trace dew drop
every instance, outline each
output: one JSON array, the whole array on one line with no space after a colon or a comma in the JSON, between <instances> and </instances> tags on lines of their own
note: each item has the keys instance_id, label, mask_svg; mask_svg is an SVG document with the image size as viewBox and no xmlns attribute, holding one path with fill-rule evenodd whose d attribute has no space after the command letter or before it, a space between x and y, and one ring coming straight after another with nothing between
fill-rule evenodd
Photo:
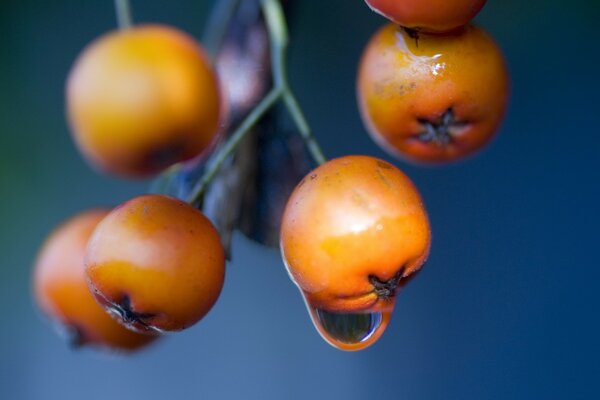
<instances>
[{"instance_id":1,"label":"dew drop","mask_svg":"<svg viewBox=\"0 0 600 400\"><path fill-rule=\"evenodd\" d=\"M341 350L350 351L356 351L364 349L375 343L380 337L388 326L391 316L391 312L367 312L347 313L333 312L313 307L307 301L307 306L314 325L317 330L326 342L335 347Z\"/></svg>"},{"instance_id":2,"label":"dew drop","mask_svg":"<svg viewBox=\"0 0 600 400\"><path fill-rule=\"evenodd\" d=\"M344 343L352 344L361 342L368 339L374 331L381 323L382 317L382 313L334 313L323 310L316 309L316 315L323 328L334 338Z\"/></svg>"}]
</instances>

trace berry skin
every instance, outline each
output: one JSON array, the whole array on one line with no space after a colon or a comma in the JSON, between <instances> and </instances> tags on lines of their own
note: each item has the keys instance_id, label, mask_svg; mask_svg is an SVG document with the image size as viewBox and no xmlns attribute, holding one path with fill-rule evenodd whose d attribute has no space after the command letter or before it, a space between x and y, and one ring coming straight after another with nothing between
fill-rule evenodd
<instances>
[{"instance_id":1,"label":"berry skin","mask_svg":"<svg viewBox=\"0 0 600 400\"><path fill-rule=\"evenodd\" d=\"M191 159L208 150L216 140L223 115L222 99L216 75L202 49L193 38L174 28L158 25L144 25L109 33L90 44L78 58L69 74L66 90L68 118L73 136L81 151L92 165L106 172L133 178L150 176L177 162Z\"/></svg>"},{"instance_id":2,"label":"berry skin","mask_svg":"<svg viewBox=\"0 0 600 400\"><path fill-rule=\"evenodd\" d=\"M142 331L178 331L189 327L205 316L215 303L222 289L224 278L225 255L218 232L203 214L188 204L173 198L159 195L146 195L129 200L113 210L96 229L88 245L85 262L89 286L99 302L110 312L131 329Z\"/></svg>"},{"instance_id":3,"label":"berry skin","mask_svg":"<svg viewBox=\"0 0 600 400\"><path fill-rule=\"evenodd\" d=\"M380 14L394 22L402 26L424 32L447 32L468 24L479 12L485 4L487 0L366 0L367 5Z\"/></svg>"},{"instance_id":4,"label":"berry skin","mask_svg":"<svg viewBox=\"0 0 600 400\"><path fill-rule=\"evenodd\" d=\"M123 351L139 349L155 340L157 336L145 335L128 330L113 319L106 312L95 300L88 288L86 281L83 262L86 245L94 229L101 220L108 214L109 210L91 210L74 217L55 230L47 239L38 256L33 273L33 286L35 298L42 311L53 320L64 327L64 331L72 335L68 338L74 346L89 345Z\"/></svg>"},{"instance_id":5,"label":"berry skin","mask_svg":"<svg viewBox=\"0 0 600 400\"><path fill-rule=\"evenodd\" d=\"M333 312L390 312L393 307L391 300L405 279L420 268L428 256L430 245L430 229L427 215L420 196L410 179L399 170L387 162L366 156L346 156L328 162L311 172L296 188L289 200L282 219L281 238L281 249L284 261L292 278L304 294L307 301L312 307Z\"/></svg>"},{"instance_id":6,"label":"berry skin","mask_svg":"<svg viewBox=\"0 0 600 400\"><path fill-rule=\"evenodd\" d=\"M433 35L421 34L415 35L390 23L376 33L365 50L360 64L357 82L358 103L363 121L374 140L390 153L403 159L420 163L445 163L461 159L473 154L482 148L492 139L504 116L507 103L509 82L507 70L501 53L491 38L477 27L470 26L448 35Z\"/></svg>"}]
</instances>

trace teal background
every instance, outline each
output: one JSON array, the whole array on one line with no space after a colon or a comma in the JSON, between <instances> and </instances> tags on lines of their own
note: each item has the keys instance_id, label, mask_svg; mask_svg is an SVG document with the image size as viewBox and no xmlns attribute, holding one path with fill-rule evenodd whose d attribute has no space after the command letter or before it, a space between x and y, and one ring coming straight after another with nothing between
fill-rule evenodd
<instances>
[{"instance_id":1,"label":"teal background","mask_svg":"<svg viewBox=\"0 0 600 400\"><path fill-rule=\"evenodd\" d=\"M212 398L303 399L311 398L494 399L600 398L598 266L599 180L598 154L600 149L599 112L600 4L595 0L549 1L491 0L477 20L496 38L506 55L512 75L512 101L507 119L497 140L478 157L446 168L418 168L395 162L412 177L423 193L435 232L431 259L421 274L401 294L394 319L380 342L364 352L349 354L330 349L314 331L298 293L287 276L277 251L259 247L238 235L223 294L213 311L199 324L131 357L109 356L86 350L69 351L34 307L30 294L30 272L37 248L50 230L70 215L90 207L118 203L145 191L147 183L133 183L97 175L83 162L70 139L64 117L63 83L72 61L87 42L115 26L112 1L46 1L0 2L0 306L0 399ZM383 21L358 0L303 0L293 9L290 75L304 108L329 157L359 152L389 159L366 135L357 114L353 87L357 61L366 40ZM210 1L133 1L136 21L168 22L200 37Z\"/></svg>"}]
</instances>

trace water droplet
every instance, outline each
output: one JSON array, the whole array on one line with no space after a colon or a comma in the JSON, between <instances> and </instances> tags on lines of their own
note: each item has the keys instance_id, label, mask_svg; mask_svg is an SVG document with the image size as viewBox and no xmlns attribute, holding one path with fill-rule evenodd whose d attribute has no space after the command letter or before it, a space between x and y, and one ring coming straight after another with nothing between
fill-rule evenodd
<instances>
[{"instance_id":1,"label":"water droplet","mask_svg":"<svg viewBox=\"0 0 600 400\"><path fill-rule=\"evenodd\" d=\"M317 330L326 342L341 350L355 351L364 349L375 343L380 337L388 326L392 312L367 312L347 313L333 312L313 307L307 302L307 306L312 320Z\"/></svg>"}]
</instances>

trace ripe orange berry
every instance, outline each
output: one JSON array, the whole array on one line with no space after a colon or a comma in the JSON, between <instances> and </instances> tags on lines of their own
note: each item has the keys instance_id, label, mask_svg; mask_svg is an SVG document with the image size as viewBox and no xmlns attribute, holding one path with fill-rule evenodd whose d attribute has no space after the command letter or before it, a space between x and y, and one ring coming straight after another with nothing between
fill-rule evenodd
<instances>
[{"instance_id":1,"label":"ripe orange berry","mask_svg":"<svg viewBox=\"0 0 600 400\"><path fill-rule=\"evenodd\" d=\"M357 86L358 100L363 120L374 140L391 153L404 159L424 163L442 163L461 159L476 152L491 140L503 119L508 99L508 74L501 52L490 37L477 27L469 26L452 34L442 35L413 34L390 23L381 29L371 40L363 55L359 70Z\"/></svg>"},{"instance_id":2,"label":"ripe orange berry","mask_svg":"<svg viewBox=\"0 0 600 400\"><path fill-rule=\"evenodd\" d=\"M126 202L116 208L99 224L88 245L85 262L89 285L97 300L110 312L132 329L142 331L177 331L189 327L204 317L216 302L223 286L225 257L218 232L203 214L188 204L173 198L159 195L144 195Z\"/></svg>"},{"instance_id":3,"label":"ripe orange berry","mask_svg":"<svg viewBox=\"0 0 600 400\"><path fill-rule=\"evenodd\" d=\"M409 178L389 163L368 156L346 156L328 162L311 172L296 188L289 200L282 219L281 236L282 255L290 275L303 293L312 317L320 319L319 330L330 343L346 350L356 350L373 343L384 330L394 305L394 298L399 287L406 278L418 270L426 260L430 245L430 229L427 215L419 194ZM382 313L378 322L382 328L373 334L367 329L361 338L354 329L345 325L358 323L362 328L371 323L359 314ZM327 336L324 331L337 332L339 341Z\"/></svg>"},{"instance_id":4,"label":"ripe orange berry","mask_svg":"<svg viewBox=\"0 0 600 400\"><path fill-rule=\"evenodd\" d=\"M73 135L80 149L91 164L107 172L132 177L143 177L154 174L175 163L193 158L207 150L216 139L222 117L222 100L216 75L209 61L196 41L185 33L167 26L147 25L109 33L90 44L78 58L69 75L66 89L68 117Z\"/></svg>"},{"instance_id":5,"label":"ripe orange berry","mask_svg":"<svg viewBox=\"0 0 600 400\"><path fill-rule=\"evenodd\" d=\"M486 0L366 0L367 4L375 11L402 26L422 31L433 32L446 32L465 25L470 22L485 5Z\"/></svg>"},{"instance_id":6,"label":"ripe orange berry","mask_svg":"<svg viewBox=\"0 0 600 400\"><path fill-rule=\"evenodd\" d=\"M133 350L144 346L155 340L157 336L145 335L128 330L113 319L106 312L95 300L88 288L85 277L83 259L87 243L96 225L108 214L108 210L91 210L74 217L54 231L46 241L36 261L33 276L33 286L35 298L42 311L56 322L62 325L72 336L70 339L73 345L91 345L121 350Z\"/></svg>"}]
</instances>

